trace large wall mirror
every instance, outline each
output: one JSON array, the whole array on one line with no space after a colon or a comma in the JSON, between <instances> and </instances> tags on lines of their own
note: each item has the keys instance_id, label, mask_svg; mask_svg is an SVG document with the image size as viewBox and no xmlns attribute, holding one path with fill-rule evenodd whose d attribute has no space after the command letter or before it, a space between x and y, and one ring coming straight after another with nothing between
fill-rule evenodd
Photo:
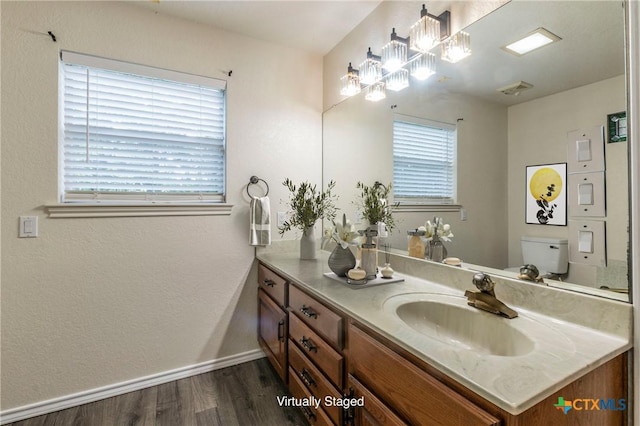
<instances>
[{"instance_id":1,"label":"large wall mirror","mask_svg":"<svg viewBox=\"0 0 640 426\"><path fill-rule=\"evenodd\" d=\"M402 206L394 213L399 224L387 240L395 250L407 254L407 230L416 228L437 215L451 226L455 238L445 244L449 255L461 258L465 266L514 277L518 274L507 269L523 265L521 236L567 239L570 245L579 243L571 235L573 221L585 219L567 214L567 226L527 224L525 210L528 166L565 163L569 162L570 133L604 127L605 179L606 210L603 216L586 218L604 224L604 263L570 263L568 273L559 280L545 280L551 285L628 301L629 194L628 169L628 142L610 140L607 115L626 111L624 11L621 2L611 1L584 2L514 1L505 4L466 28L471 38L472 55L454 65L437 59L437 73L424 81L410 80L410 87L398 92L387 91L387 98L377 102L366 101L363 92L327 108L323 116L323 181L336 180L340 209L357 222L357 181L370 185L377 181L387 184L393 181L393 121L404 118L451 124L457 128L456 205L428 207L412 205ZM521 56L513 55L501 48L541 26L559 37L559 41ZM529 83L532 87L504 93L498 90L520 82ZM398 2L397 7L414 7L415 3ZM568 190L572 190L570 174L565 182Z\"/></svg>"}]
</instances>

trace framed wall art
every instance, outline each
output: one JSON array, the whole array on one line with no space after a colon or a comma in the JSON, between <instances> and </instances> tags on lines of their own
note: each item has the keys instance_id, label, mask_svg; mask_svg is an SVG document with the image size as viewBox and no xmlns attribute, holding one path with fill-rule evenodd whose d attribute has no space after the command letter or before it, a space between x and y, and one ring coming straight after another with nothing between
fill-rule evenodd
<instances>
[{"instance_id":1,"label":"framed wall art","mask_svg":"<svg viewBox=\"0 0 640 426\"><path fill-rule=\"evenodd\" d=\"M556 163L554 164L549 164L530 166L526 166L526 204L525 208L526 212L526 224L567 226L567 163Z\"/></svg>"}]
</instances>

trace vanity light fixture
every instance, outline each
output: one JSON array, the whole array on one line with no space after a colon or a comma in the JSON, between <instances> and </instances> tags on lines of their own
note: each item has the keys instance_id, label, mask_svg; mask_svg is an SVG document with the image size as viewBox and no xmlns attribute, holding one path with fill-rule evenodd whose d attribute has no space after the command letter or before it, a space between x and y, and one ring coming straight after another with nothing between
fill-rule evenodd
<instances>
[{"instance_id":1,"label":"vanity light fixture","mask_svg":"<svg viewBox=\"0 0 640 426\"><path fill-rule=\"evenodd\" d=\"M393 27L391 35L391 41L384 46L383 46L381 55L382 63L382 68L383 68L390 73L400 69L407 62L408 44L408 38L403 38L398 36Z\"/></svg>"},{"instance_id":2,"label":"vanity light fixture","mask_svg":"<svg viewBox=\"0 0 640 426\"><path fill-rule=\"evenodd\" d=\"M347 74L341 78L341 89L340 94L346 96L352 96L356 94L360 93L361 89L360 85L359 72L358 70L352 67L351 63L349 63L348 68Z\"/></svg>"},{"instance_id":3,"label":"vanity light fixture","mask_svg":"<svg viewBox=\"0 0 640 426\"><path fill-rule=\"evenodd\" d=\"M409 71L403 68L402 68L392 73L386 77L386 89L394 91L399 91L409 86Z\"/></svg>"},{"instance_id":4,"label":"vanity light fixture","mask_svg":"<svg viewBox=\"0 0 640 426\"><path fill-rule=\"evenodd\" d=\"M502 47L502 49L517 56L521 56L539 48L560 40L560 37L552 33L544 28L540 27L516 41Z\"/></svg>"},{"instance_id":5,"label":"vanity light fixture","mask_svg":"<svg viewBox=\"0 0 640 426\"><path fill-rule=\"evenodd\" d=\"M359 65L360 84L370 85L381 79L382 75L381 64L381 57L373 54L370 47L369 47L366 60Z\"/></svg>"},{"instance_id":6,"label":"vanity light fixture","mask_svg":"<svg viewBox=\"0 0 640 426\"><path fill-rule=\"evenodd\" d=\"M470 43L470 38L469 34L463 31L460 31L449 38L442 43L442 54L441 58L446 61L453 63L455 63L463 59L471 54Z\"/></svg>"},{"instance_id":7,"label":"vanity light fixture","mask_svg":"<svg viewBox=\"0 0 640 426\"><path fill-rule=\"evenodd\" d=\"M410 29L410 33L409 37L410 43L410 49L421 52L426 52L438 44L443 39L450 35L450 12L446 11L437 17L428 13L424 4L422 4L421 17Z\"/></svg>"},{"instance_id":8,"label":"vanity light fixture","mask_svg":"<svg viewBox=\"0 0 640 426\"><path fill-rule=\"evenodd\" d=\"M386 98L385 83L383 82L378 82L372 85L371 85L366 88L366 92L365 99L374 102L376 102L385 98Z\"/></svg>"},{"instance_id":9,"label":"vanity light fixture","mask_svg":"<svg viewBox=\"0 0 640 426\"><path fill-rule=\"evenodd\" d=\"M411 63L411 75L415 78L419 80L424 80L431 76L431 75L435 74L435 55L432 53L423 53L416 59Z\"/></svg>"},{"instance_id":10,"label":"vanity light fixture","mask_svg":"<svg viewBox=\"0 0 640 426\"><path fill-rule=\"evenodd\" d=\"M354 69L350 62L347 74L341 78L341 95L350 97L361 92L361 86L366 88L366 100L378 100L385 97L385 89L399 91L409 86L409 69L414 78L424 80L435 73L435 55L428 51L442 44L442 59L455 62L470 54L470 37L464 31L450 37L451 17L450 11L446 11L437 16L428 13L423 3L420 18L410 29L410 35L405 38L398 36L394 27L390 36L390 41L382 47L380 56L375 55L369 47L365 61L360 64L359 69Z\"/></svg>"}]
</instances>

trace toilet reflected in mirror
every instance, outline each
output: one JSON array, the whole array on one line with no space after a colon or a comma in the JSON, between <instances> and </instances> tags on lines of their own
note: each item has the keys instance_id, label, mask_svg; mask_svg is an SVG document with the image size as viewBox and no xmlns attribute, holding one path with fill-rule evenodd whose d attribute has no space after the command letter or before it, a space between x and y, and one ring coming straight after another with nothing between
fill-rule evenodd
<instances>
[{"instance_id":1,"label":"toilet reflected in mirror","mask_svg":"<svg viewBox=\"0 0 640 426\"><path fill-rule=\"evenodd\" d=\"M523 259L522 265L533 265L538 269L538 277L559 280L563 280L569 272L568 240L555 238L547 238L527 236L521 236L521 246ZM505 268L508 271L521 273L521 266Z\"/></svg>"}]
</instances>

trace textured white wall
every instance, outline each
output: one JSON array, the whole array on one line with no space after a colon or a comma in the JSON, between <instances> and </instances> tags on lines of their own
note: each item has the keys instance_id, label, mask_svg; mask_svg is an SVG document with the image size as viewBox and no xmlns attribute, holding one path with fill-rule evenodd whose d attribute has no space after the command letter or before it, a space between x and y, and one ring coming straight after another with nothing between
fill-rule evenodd
<instances>
[{"instance_id":1,"label":"textured white wall","mask_svg":"<svg viewBox=\"0 0 640 426\"><path fill-rule=\"evenodd\" d=\"M322 57L157 14L122 2L3 2L1 12L2 76L2 198L1 405L4 410L256 349L255 287L251 281L254 249L248 246L248 202L244 188L250 176L255 174L270 183L273 215L286 195L281 184L285 177L321 183ZM69 219L49 219L42 205L57 201L57 73L59 50L63 49L228 80L228 202L235 205L230 216ZM18 239L19 215L39 215L40 238ZM44 34L51 29L58 38L57 44ZM226 70L233 70L232 77L226 78Z\"/></svg>"},{"instance_id":2,"label":"textured white wall","mask_svg":"<svg viewBox=\"0 0 640 426\"><path fill-rule=\"evenodd\" d=\"M509 172L509 263L516 266L522 263L520 236L525 235L558 238L568 238L568 226L539 226L525 223L525 165L567 162L567 132L606 124L607 114L626 110L625 79L623 75L510 107L508 112L509 140L508 162ZM608 144L605 140L607 217L606 229L607 239L607 256L609 260L626 262L627 256L629 206L627 143ZM568 281L596 287L597 269L591 266L571 264ZM622 276L622 287L626 281L626 276Z\"/></svg>"}]
</instances>

